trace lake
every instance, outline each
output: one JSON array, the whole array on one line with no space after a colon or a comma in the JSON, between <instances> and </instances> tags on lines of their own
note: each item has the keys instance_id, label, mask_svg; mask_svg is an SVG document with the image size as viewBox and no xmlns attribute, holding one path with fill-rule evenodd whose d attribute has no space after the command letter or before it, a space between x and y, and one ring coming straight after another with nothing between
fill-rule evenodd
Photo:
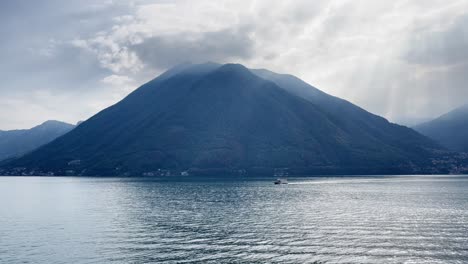
<instances>
[{"instance_id":1,"label":"lake","mask_svg":"<svg viewBox=\"0 0 468 264\"><path fill-rule=\"evenodd\" d=\"M274 185L271 179L231 178L227 179L183 178L172 179L148 178L14 177L0 177L0 263L276 263L468 263L468 176L396 176L383 177L290 178L288 185Z\"/></svg>"}]
</instances>

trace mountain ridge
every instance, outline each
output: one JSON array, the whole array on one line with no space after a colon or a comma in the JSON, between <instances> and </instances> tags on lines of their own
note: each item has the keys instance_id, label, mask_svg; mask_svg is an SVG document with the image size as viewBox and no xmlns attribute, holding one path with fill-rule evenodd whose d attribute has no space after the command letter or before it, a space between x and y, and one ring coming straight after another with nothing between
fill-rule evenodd
<instances>
[{"instance_id":1,"label":"mountain ridge","mask_svg":"<svg viewBox=\"0 0 468 264\"><path fill-rule=\"evenodd\" d=\"M0 160L11 158L22 155L39 147L50 142L56 138L66 133L75 127L74 125L55 120L48 120L38 125L28 129L0 130Z\"/></svg>"},{"instance_id":2,"label":"mountain ridge","mask_svg":"<svg viewBox=\"0 0 468 264\"><path fill-rule=\"evenodd\" d=\"M440 116L432 120L416 126L413 128L422 134L438 142L442 145L454 151L459 151L468 152L468 104L466 104Z\"/></svg>"},{"instance_id":3,"label":"mountain ridge","mask_svg":"<svg viewBox=\"0 0 468 264\"><path fill-rule=\"evenodd\" d=\"M431 160L441 148L432 141L405 127L394 124L344 100L327 94L291 75L283 75L265 70L251 70L240 64L224 64L206 63L172 68L134 91L117 104L103 110L86 121L68 134L25 156L8 163L5 168L23 167L35 171L47 171L77 175L137 175L162 170L186 171L205 173L211 171L249 171L253 173L270 172L277 168L289 168L297 174L326 174L421 173L430 170Z\"/></svg>"}]
</instances>

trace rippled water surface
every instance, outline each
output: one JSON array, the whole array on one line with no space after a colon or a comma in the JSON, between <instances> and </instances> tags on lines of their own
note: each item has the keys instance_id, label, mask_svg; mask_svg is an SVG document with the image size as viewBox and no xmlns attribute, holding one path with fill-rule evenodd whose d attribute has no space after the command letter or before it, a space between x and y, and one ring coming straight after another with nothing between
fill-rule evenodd
<instances>
[{"instance_id":1,"label":"rippled water surface","mask_svg":"<svg viewBox=\"0 0 468 264\"><path fill-rule=\"evenodd\" d=\"M78 178L0 177L0 263L468 263L468 176L458 176L402 177L329 178L290 179L290 184L278 186L267 180L231 179L227 180L189 179L170 180L133 178Z\"/></svg>"}]
</instances>

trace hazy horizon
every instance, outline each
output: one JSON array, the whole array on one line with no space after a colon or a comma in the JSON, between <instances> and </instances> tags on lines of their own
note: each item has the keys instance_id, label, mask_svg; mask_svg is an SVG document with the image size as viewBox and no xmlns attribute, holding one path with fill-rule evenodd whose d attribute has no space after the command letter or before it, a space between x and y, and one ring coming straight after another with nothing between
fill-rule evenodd
<instances>
[{"instance_id":1,"label":"hazy horizon","mask_svg":"<svg viewBox=\"0 0 468 264\"><path fill-rule=\"evenodd\" d=\"M468 1L379 1L296 1L292 2L266 1L241 2L237 1L152 1L148 0L126 1L75 1L66 3L54 0L35 2L21 0L0 2L0 29L5 37L0 46L2 81L0 88L0 130L29 128L51 119L74 123L86 119L108 106L117 102L139 86L172 66L187 61L198 63L208 61L241 63L250 68L265 68L276 72L292 74L327 93L347 100L367 110L400 124L413 125L436 117L467 103L468 93L466 86L468 67Z\"/></svg>"}]
</instances>

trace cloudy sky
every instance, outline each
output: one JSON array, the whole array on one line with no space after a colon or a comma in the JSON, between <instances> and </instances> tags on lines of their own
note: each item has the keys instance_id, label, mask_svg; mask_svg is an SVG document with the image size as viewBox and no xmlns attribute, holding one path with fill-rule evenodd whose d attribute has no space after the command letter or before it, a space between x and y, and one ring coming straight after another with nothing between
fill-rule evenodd
<instances>
[{"instance_id":1,"label":"cloudy sky","mask_svg":"<svg viewBox=\"0 0 468 264\"><path fill-rule=\"evenodd\" d=\"M304 0L290 1L260 0L256 1L168 0L104 1L87 0L73 1L51 0L2 0L0 4L0 108L0 129L29 128L50 118L73 123L85 119L121 99L135 88L158 75L167 68L183 62L238 62L252 68L267 68L274 71L293 74L326 92L343 98L392 121L408 124L436 116L468 102L468 0L379 0Z\"/></svg>"}]
</instances>

